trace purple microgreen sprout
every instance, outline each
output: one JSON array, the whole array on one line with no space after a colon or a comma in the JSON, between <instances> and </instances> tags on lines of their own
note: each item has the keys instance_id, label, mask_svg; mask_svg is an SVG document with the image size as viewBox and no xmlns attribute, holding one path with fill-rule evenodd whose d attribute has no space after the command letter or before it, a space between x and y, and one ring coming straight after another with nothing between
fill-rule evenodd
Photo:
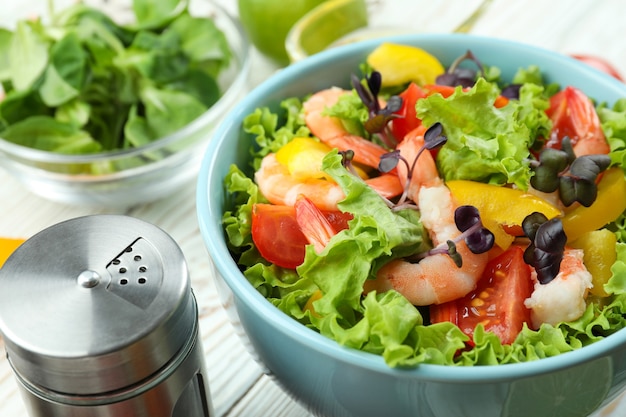
<instances>
[{"instance_id":1,"label":"purple microgreen sprout","mask_svg":"<svg viewBox=\"0 0 626 417\"><path fill-rule=\"evenodd\" d=\"M472 253L477 254L483 253L491 249L495 241L493 233L483 226L481 221L479 212L476 207L469 205L464 205L459 207L455 211L455 223L457 227L461 232L466 244Z\"/></svg>"},{"instance_id":2,"label":"purple microgreen sprout","mask_svg":"<svg viewBox=\"0 0 626 417\"><path fill-rule=\"evenodd\" d=\"M541 213L536 212L527 216L522 223L522 227L526 236L532 241L526 249L524 253L524 261L535 268L538 281L542 284L546 284L550 282L558 275L563 257L567 237L563 229L562 221L558 218L548 220L546 216Z\"/></svg>"},{"instance_id":3,"label":"purple microgreen sprout","mask_svg":"<svg viewBox=\"0 0 626 417\"><path fill-rule=\"evenodd\" d=\"M370 75L365 77L366 87L354 73L351 77L351 83L357 94L368 110L369 119L364 123L365 130L371 134L378 134L384 144L390 148L394 148L397 142L390 131L388 125L391 120L400 116L394 113L401 109L403 101L401 97L393 95L388 99L385 107L381 109L378 97L382 83L382 78L380 72L374 71Z\"/></svg>"},{"instance_id":4,"label":"purple microgreen sprout","mask_svg":"<svg viewBox=\"0 0 626 417\"><path fill-rule=\"evenodd\" d=\"M495 240L493 233L484 227L481 221L479 213L476 207L468 205L458 207L455 211L454 216L455 223L458 229L462 232L459 236L417 256L418 260L437 254L448 254L459 268L463 266L463 260L461 255L457 250L457 244L463 240L471 252L477 254L486 252L493 247Z\"/></svg>"},{"instance_id":5,"label":"purple microgreen sprout","mask_svg":"<svg viewBox=\"0 0 626 417\"><path fill-rule=\"evenodd\" d=\"M540 191L550 193L558 190L560 199L566 207L576 202L588 208L594 202L597 196L597 187L596 182L598 175L609 167L611 162L609 155L584 155L577 158L573 151L570 139L566 136L562 142L562 150L548 148L543 150L536 161L531 161L531 166L534 170L534 175L530 181L532 187Z\"/></svg>"},{"instance_id":6,"label":"purple microgreen sprout","mask_svg":"<svg viewBox=\"0 0 626 417\"><path fill-rule=\"evenodd\" d=\"M502 89L501 94L503 96L509 99L519 99L520 91L522 85L520 84L510 84Z\"/></svg>"},{"instance_id":7,"label":"purple microgreen sprout","mask_svg":"<svg viewBox=\"0 0 626 417\"><path fill-rule=\"evenodd\" d=\"M436 84L455 87L460 85L464 88L471 87L475 84L477 73L476 71L471 69L460 67L461 63L466 60L469 60L475 63L484 78L484 67L469 49L467 52L456 59L444 74L439 75L436 79Z\"/></svg>"},{"instance_id":8,"label":"purple microgreen sprout","mask_svg":"<svg viewBox=\"0 0 626 417\"><path fill-rule=\"evenodd\" d=\"M392 204L391 208L394 210L398 210L411 207L416 207L415 205L407 202L410 179L417 160L425 148L424 146L419 150L415 159L412 164L405 158L401 154L399 150L394 150L382 155L380 159L378 168L380 172L388 173L397 167L398 163L402 162L407 167L407 178L403 188L403 192L398 200L396 204Z\"/></svg>"},{"instance_id":9,"label":"purple microgreen sprout","mask_svg":"<svg viewBox=\"0 0 626 417\"><path fill-rule=\"evenodd\" d=\"M374 71L370 76L365 78L367 86L367 89L358 77L354 74L351 75L351 82L360 99L370 112L376 112L380 110L380 105L377 96L380 90L380 86L382 82L378 83L377 80L381 80L380 73Z\"/></svg>"},{"instance_id":10,"label":"purple microgreen sprout","mask_svg":"<svg viewBox=\"0 0 626 417\"><path fill-rule=\"evenodd\" d=\"M443 133L443 127L441 123L437 122L428 128L424 134L424 144L419 150L414 160L410 163L401 155L399 150L395 150L387 153L381 156L378 169L383 173L387 173L396 168L399 162L404 163L407 169L407 177L402 195L398 201L398 207L404 208L408 195L409 185L418 160L424 150L432 150L441 147L447 142L447 138Z\"/></svg>"}]
</instances>

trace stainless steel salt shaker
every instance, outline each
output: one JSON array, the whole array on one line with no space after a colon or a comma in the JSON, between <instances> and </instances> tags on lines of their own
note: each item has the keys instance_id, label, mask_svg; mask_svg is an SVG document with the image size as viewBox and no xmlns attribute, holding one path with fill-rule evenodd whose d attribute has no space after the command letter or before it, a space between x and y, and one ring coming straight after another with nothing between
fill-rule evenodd
<instances>
[{"instance_id":1,"label":"stainless steel salt shaker","mask_svg":"<svg viewBox=\"0 0 626 417\"><path fill-rule=\"evenodd\" d=\"M181 250L171 237L155 226L131 217L114 215L94 215L69 220L48 228L29 239L12 254L0 271L0 328L9 362L14 372L29 414L34 417L209 417L213 416L203 352L199 336L197 303L191 289L187 266Z\"/></svg>"}]
</instances>

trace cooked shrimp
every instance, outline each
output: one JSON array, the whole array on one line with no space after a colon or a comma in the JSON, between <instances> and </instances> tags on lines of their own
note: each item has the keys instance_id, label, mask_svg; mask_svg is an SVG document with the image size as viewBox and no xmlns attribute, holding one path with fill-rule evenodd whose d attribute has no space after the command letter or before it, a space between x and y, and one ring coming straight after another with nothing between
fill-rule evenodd
<instances>
[{"instance_id":1,"label":"cooked shrimp","mask_svg":"<svg viewBox=\"0 0 626 417\"><path fill-rule=\"evenodd\" d=\"M456 248L463 260L463 266L459 268L448 254L431 255L414 264L404 260L395 260L388 263L379 270L375 280L367 281L364 287L365 292L375 291L382 292L391 289L398 291L414 305L423 305L438 304L462 297L474 289L486 265L488 258L487 253L473 254L464 242L456 243ZM411 177L409 188L409 195L420 208L422 224L428 231L434 246L456 239L461 233L457 228L454 221L455 203L450 192L438 175L434 161L430 153L426 151L421 154ZM412 162L423 143L423 130L418 129L405 137L399 148L403 156ZM400 170L401 163L397 168L401 180L407 176L406 169Z\"/></svg>"},{"instance_id":2,"label":"cooked shrimp","mask_svg":"<svg viewBox=\"0 0 626 417\"><path fill-rule=\"evenodd\" d=\"M408 196L416 203L419 190L422 186L427 186L438 185L442 182L438 174L434 159L428 151L424 151L415 164L420 169L414 169L407 189ZM424 146L424 135L426 128L421 126L408 133L396 149L400 151L401 156L411 163L417 158L419 150ZM407 182L408 172L406 165L402 164L398 164L397 169L398 176L403 184Z\"/></svg>"},{"instance_id":3,"label":"cooked shrimp","mask_svg":"<svg viewBox=\"0 0 626 417\"><path fill-rule=\"evenodd\" d=\"M345 151L350 150L354 151L354 161L372 167L377 167L381 156L388 152L385 148L361 137L350 134L344 127L342 123L338 118L325 115L323 113L326 108L335 104L343 94L349 93L346 91L337 87L333 87L328 89L320 91L314 94L307 100L303 103L303 107L305 116L305 121L310 131L323 142L340 151Z\"/></svg>"},{"instance_id":4,"label":"cooked shrimp","mask_svg":"<svg viewBox=\"0 0 626 417\"><path fill-rule=\"evenodd\" d=\"M323 111L337 102L341 96L348 93L348 91L337 87L333 87L320 91L314 94L303 103L303 108L305 116L305 122L312 134L322 140L329 138L345 135L347 133L340 119L323 115Z\"/></svg>"},{"instance_id":5,"label":"cooked shrimp","mask_svg":"<svg viewBox=\"0 0 626 417\"><path fill-rule=\"evenodd\" d=\"M531 297L525 300L524 305L531 310L532 325L537 329L543 322L555 325L560 322L565 322L575 320L582 316L586 308L585 298L592 285L592 277L583 263L583 251L579 249L572 249L566 248L558 275L547 284L542 284L537 281L537 276L534 270L531 276L535 283L534 289Z\"/></svg>"},{"instance_id":6,"label":"cooked shrimp","mask_svg":"<svg viewBox=\"0 0 626 417\"><path fill-rule=\"evenodd\" d=\"M575 94L578 98L567 100L570 107L569 111L580 116L571 118L573 125L574 131L578 133L578 137L573 146L574 153L578 156L597 154L608 154L610 151L610 147L602 129L600 120L595 108L591 102L582 92L572 89L568 89L568 93Z\"/></svg>"},{"instance_id":7,"label":"cooked shrimp","mask_svg":"<svg viewBox=\"0 0 626 417\"><path fill-rule=\"evenodd\" d=\"M608 154L611 150L601 126L601 122L592 101L580 90L571 86L569 86L553 97L561 99L557 101L558 105L549 110L550 117L555 124L548 145L560 142L564 136L569 136L572 142L574 152L576 156L590 155L595 154ZM567 119L567 124L563 126L559 119L563 117Z\"/></svg>"},{"instance_id":8,"label":"cooked shrimp","mask_svg":"<svg viewBox=\"0 0 626 417\"><path fill-rule=\"evenodd\" d=\"M261 192L271 203L293 206L300 195L304 195L315 203L320 209L329 210L336 210L338 202L345 198L345 194L339 185L333 181L320 178L312 178L304 180L300 180L293 177L286 166L277 161L275 154L271 153L263 158L260 168L255 174L255 180ZM402 192L402 186L396 175L386 174L378 177L367 179L366 183L385 198L391 198L398 195Z\"/></svg>"},{"instance_id":9,"label":"cooked shrimp","mask_svg":"<svg viewBox=\"0 0 626 417\"><path fill-rule=\"evenodd\" d=\"M321 140L332 148L336 148L340 151L352 150L354 153L353 161L370 167L378 168L379 163L382 155L386 154L388 151L382 147L370 141L358 136L347 134L340 136L326 138Z\"/></svg>"},{"instance_id":10,"label":"cooked shrimp","mask_svg":"<svg viewBox=\"0 0 626 417\"><path fill-rule=\"evenodd\" d=\"M463 265L459 268L448 254L439 254L431 255L423 259L418 263L413 263L403 260L395 260L388 263L379 270L375 280L366 281L364 288L365 292L375 291L382 292L393 289L400 293L414 305L424 305L439 304L462 297L474 289L478 280L482 274L488 259L488 253L478 254L472 253L464 242L458 242L456 246L457 252L463 257ZM434 245L440 244L458 237L461 233L456 227L454 220L455 205L448 189L444 184L429 187L425 186L419 189L418 204L421 209L421 221L429 232Z\"/></svg>"}]
</instances>

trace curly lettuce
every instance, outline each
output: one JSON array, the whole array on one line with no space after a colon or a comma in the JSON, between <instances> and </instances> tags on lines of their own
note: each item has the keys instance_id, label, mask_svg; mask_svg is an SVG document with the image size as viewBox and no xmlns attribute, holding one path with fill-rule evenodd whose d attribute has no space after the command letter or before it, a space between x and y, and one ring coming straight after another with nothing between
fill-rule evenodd
<instances>
[{"instance_id":1,"label":"curly lettuce","mask_svg":"<svg viewBox=\"0 0 626 417\"><path fill-rule=\"evenodd\" d=\"M245 133L253 135L256 146L250 150L253 156L252 165L255 171L259 168L262 158L271 152L275 152L290 141L295 137L306 137L310 135L310 131L304 120L304 116L301 99L295 97L284 100L280 103L281 113L274 112L268 107L257 108L254 112L245 117L243 123L243 129Z\"/></svg>"},{"instance_id":2,"label":"curly lettuce","mask_svg":"<svg viewBox=\"0 0 626 417\"><path fill-rule=\"evenodd\" d=\"M363 282L375 276L379 267L389 260L424 250L428 243L416 210L391 211L377 194L342 166L340 156L335 150L325 157L323 169L343 188L346 199L339 204L340 209L354 214L350 227L334 236L322 252L316 253L312 246L307 247L304 263L295 270L284 269L268 263L258 254L250 235L252 206L257 202L265 202L256 184L234 165L224 181L229 197L229 210L224 213L223 222L231 251L248 281L276 307L299 322L347 347L381 355L390 367L413 367L423 364L466 366L507 364L547 358L577 349L606 337L626 326L626 243L617 244L617 261L612 268L613 275L605 287L611 295L604 304L590 303L584 314L578 320L553 326L545 324L535 331L525 326L512 345L503 345L495 334L486 331L481 325L476 328L472 340L452 323L429 324L424 311L412 305L397 291L362 294ZM281 120L291 120L286 126L278 122L279 116L266 109L258 110L246 120L245 129L256 137L257 157L274 149L304 131L300 124L301 108L291 102L281 108L290 114ZM492 123L514 126L524 119L536 120L535 127L527 127L525 131L511 134L511 140L529 146L533 135L546 128L546 122L533 113L544 104L540 86L528 86L527 105L513 106L506 112L493 110L500 120ZM483 166L498 168L491 176L515 183L515 179L524 178L523 167L507 170L487 161ZM487 104L497 91L479 85L474 92L467 93L463 102L467 105L475 101ZM453 140L465 145L472 142L457 135ZM520 151L503 146L498 152L516 153ZM608 137L625 138L621 133L611 133ZM614 132L621 132L618 117ZM485 128L477 128L475 132L486 132ZM605 115L606 121L614 118ZM616 145L614 152L622 149Z\"/></svg>"},{"instance_id":3,"label":"curly lettuce","mask_svg":"<svg viewBox=\"0 0 626 417\"><path fill-rule=\"evenodd\" d=\"M533 84L526 84L521 90L520 101L516 100L501 108L496 108L493 104L500 93L499 86L480 78L471 90L465 91L459 86L448 99L436 93L416 103L417 115L427 127L439 121L443 126L449 141L440 150L437 156L437 164L441 174L446 181L461 179L497 184L514 184L521 189L527 189L532 172L528 163L530 149L540 133L549 130L549 120L541 110L548 105L542 95L543 87Z\"/></svg>"}]
</instances>

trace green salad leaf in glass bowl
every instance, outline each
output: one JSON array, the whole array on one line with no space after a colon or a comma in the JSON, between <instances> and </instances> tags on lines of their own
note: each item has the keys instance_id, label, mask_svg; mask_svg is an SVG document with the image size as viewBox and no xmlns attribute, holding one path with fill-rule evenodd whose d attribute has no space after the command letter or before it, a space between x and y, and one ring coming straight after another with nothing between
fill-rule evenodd
<instances>
[{"instance_id":1,"label":"green salad leaf in glass bowl","mask_svg":"<svg viewBox=\"0 0 626 417\"><path fill-rule=\"evenodd\" d=\"M2 165L33 191L51 199L74 204L125 206L161 198L193 177L198 167L198 155L206 145L216 122L245 90L248 71L248 42L237 21L217 5L207 2L135 0L113 13L99 5L80 3L55 8L52 1L46 16L17 19L13 27L0 29L0 51L2 94L0 102L0 150Z\"/></svg>"}]
</instances>

